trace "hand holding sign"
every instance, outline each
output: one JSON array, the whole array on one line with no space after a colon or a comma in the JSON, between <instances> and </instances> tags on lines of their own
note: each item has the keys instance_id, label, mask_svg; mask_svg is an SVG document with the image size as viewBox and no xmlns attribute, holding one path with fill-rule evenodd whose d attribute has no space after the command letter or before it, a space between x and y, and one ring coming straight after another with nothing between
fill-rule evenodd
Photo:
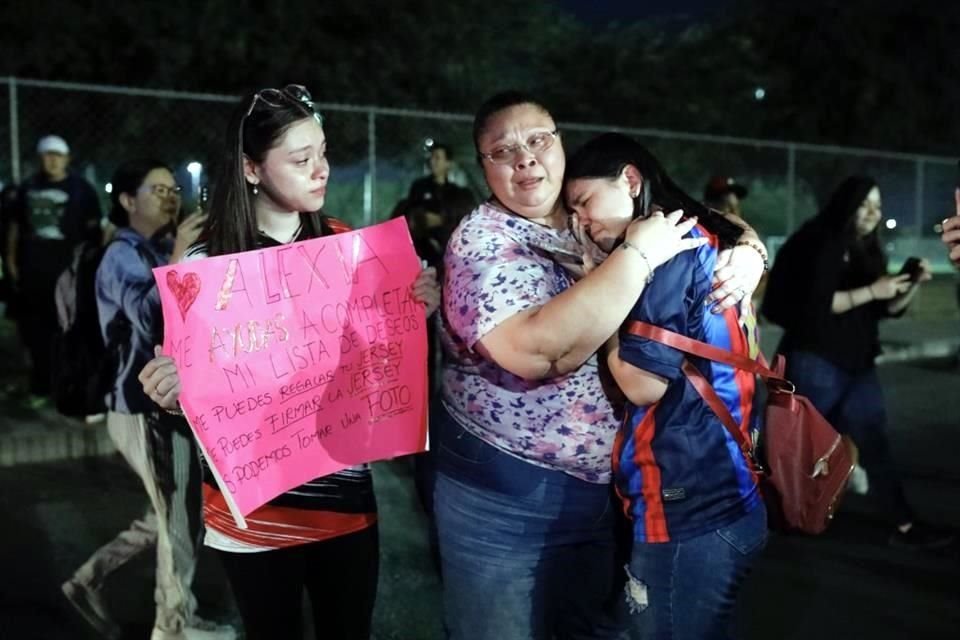
<instances>
[{"instance_id":1,"label":"hand holding sign","mask_svg":"<svg viewBox=\"0 0 960 640\"><path fill-rule=\"evenodd\" d=\"M430 311L440 302L435 272L421 269L402 218L359 231L249 252L215 257L155 270L164 311L164 357L155 358L140 375L146 392L165 407L178 398L237 520L279 494L312 479L357 464L424 450L426 438L426 344L424 302Z\"/></svg>"},{"instance_id":2,"label":"hand holding sign","mask_svg":"<svg viewBox=\"0 0 960 640\"><path fill-rule=\"evenodd\" d=\"M162 354L161 346L154 347L155 357L147 363L138 375L138 379L143 386L144 393L162 409L169 411L179 410L179 397L181 389L180 379L173 359Z\"/></svg>"},{"instance_id":3,"label":"hand holding sign","mask_svg":"<svg viewBox=\"0 0 960 640\"><path fill-rule=\"evenodd\" d=\"M425 267L420 273L414 283L412 291L416 300L424 304L426 315L429 316L433 314L439 306L441 299L441 290L437 280L437 272L435 267Z\"/></svg>"}]
</instances>

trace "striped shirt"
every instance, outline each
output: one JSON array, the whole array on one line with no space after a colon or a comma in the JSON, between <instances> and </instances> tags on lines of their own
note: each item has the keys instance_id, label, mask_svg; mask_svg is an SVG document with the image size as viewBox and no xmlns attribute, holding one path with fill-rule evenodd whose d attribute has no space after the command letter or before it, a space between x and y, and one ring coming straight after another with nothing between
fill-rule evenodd
<instances>
[{"instance_id":1,"label":"striped shirt","mask_svg":"<svg viewBox=\"0 0 960 640\"><path fill-rule=\"evenodd\" d=\"M627 515L632 519L635 541L654 543L683 540L726 526L758 506L760 498L753 472L731 435L686 379L681 369L685 355L669 346L621 331L619 357L629 364L668 379L667 391L659 401L645 408L630 404L614 448L614 478ZM699 226L690 233L695 237L706 235L712 241L695 251L685 251L658 268L631 313L627 324L637 319L746 356L755 354L756 332L744 330L754 324L742 320L736 308L714 315L706 304L718 251L716 239ZM756 381L752 374L717 362L690 357L714 388L747 438Z\"/></svg>"},{"instance_id":2,"label":"striped shirt","mask_svg":"<svg viewBox=\"0 0 960 640\"><path fill-rule=\"evenodd\" d=\"M319 541L352 533L373 525L378 517L370 466L365 464L351 467L329 475L317 478L278 496L245 517L248 528L243 530L237 526L204 457L203 515L206 528L205 545L227 552L251 552L266 551ZM347 232L351 230L344 222L326 217L323 235ZM208 257L205 243L198 243L189 249L183 258L184 262ZM281 244L261 233L258 239L259 248L277 246ZM299 234L294 240L310 239L305 235Z\"/></svg>"}]
</instances>

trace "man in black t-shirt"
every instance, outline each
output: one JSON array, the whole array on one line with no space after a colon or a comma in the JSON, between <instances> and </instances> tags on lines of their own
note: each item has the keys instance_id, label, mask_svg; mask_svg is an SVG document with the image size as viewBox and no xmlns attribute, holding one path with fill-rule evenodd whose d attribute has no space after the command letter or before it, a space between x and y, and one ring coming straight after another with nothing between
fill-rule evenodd
<instances>
[{"instance_id":1,"label":"man in black t-shirt","mask_svg":"<svg viewBox=\"0 0 960 640\"><path fill-rule=\"evenodd\" d=\"M41 170L18 188L13 201L6 241L6 272L17 299L17 318L21 336L31 356L32 366L30 388L32 404L40 405L50 391L50 350L57 327L54 293L57 278L70 263L75 248L84 243L100 244L102 235L100 225L101 211L96 192L82 177L69 172L70 151L65 139L50 134L40 140L37 147Z\"/></svg>"},{"instance_id":2,"label":"man in black t-shirt","mask_svg":"<svg viewBox=\"0 0 960 640\"><path fill-rule=\"evenodd\" d=\"M406 214L415 236L415 242L431 242L438 245L439 254L442 260L443 249L447 239L462 217L471 211L476 203L475 199L471 191L452 182L449 178L453 163L453 156L449 147L443 144L434 144L431 148L429 161L431 173L413 182L410 188L406 203Z\"/></svg>"}]
</instances>

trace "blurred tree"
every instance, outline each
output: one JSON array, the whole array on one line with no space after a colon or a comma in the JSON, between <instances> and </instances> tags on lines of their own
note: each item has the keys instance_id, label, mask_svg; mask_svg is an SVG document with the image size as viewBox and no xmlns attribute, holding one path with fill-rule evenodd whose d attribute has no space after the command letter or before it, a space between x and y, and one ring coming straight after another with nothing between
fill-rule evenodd
<instances>
[{"instance_id":1,"label":"blurred tree","mask_svg":"<svg viewBox=\"0 0 960 640\"><path fill-rule=\"evenodd\" d=\"M631 23L587 24L547 3L419 0L327 1L320 3L209 0L203 3L144 1L103 6L90 0L67 2L37 0L8 7L0 16L0 74L234 94L252 87L295 81L307 83L322 101L470 112L490 93L506 87L520 87L540 96L565 120L944 153L951 152L960 127L951 109L960 99L956 34L960 32L960 4L919 0L878 3L868 0L738 0L731 9L694 18L660 18ZM757 87L765 91L764 100L754 98Z\"/></svg>"}]
</instances>

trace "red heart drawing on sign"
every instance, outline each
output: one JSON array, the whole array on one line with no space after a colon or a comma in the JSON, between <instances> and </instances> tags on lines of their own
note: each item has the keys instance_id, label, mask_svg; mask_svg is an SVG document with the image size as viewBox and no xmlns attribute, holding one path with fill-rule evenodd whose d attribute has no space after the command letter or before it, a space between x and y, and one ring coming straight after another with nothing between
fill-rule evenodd
<instances>
[{"instance_id":1,"label":"red heart drawing on sign","mask_svg":"<svg viewBox=\"0 0 960 640\"><path fill-rule=\"evenodd\" d=\"M166 280L169 288L177 300L178 307L184 320L186 313L198 296L201 286L201 282L199 276L193 272L185 274L181 280L178 274L175 270L167 271Z\"/></svg>"}]
</instances>

